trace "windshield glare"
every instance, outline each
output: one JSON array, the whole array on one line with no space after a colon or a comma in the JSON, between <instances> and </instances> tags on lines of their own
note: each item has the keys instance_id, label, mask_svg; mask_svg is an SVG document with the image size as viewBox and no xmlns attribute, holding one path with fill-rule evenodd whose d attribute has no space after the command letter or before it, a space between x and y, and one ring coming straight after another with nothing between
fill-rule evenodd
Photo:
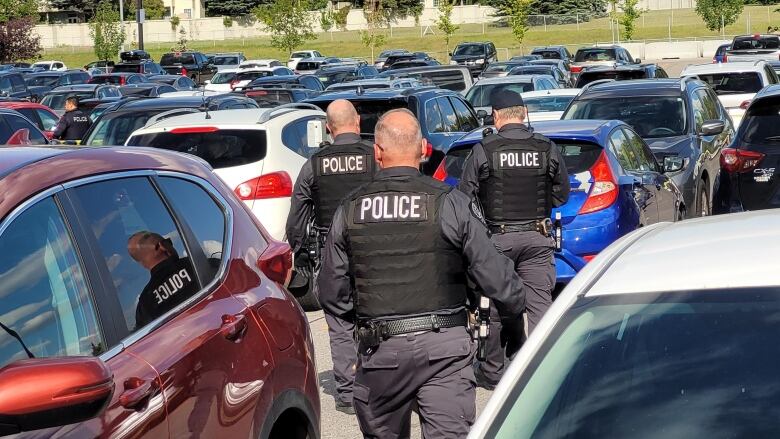
<instances>
[{"instance_id":1,"label":"windshield glare","mask_svg":"<svg viewBox=\"0 0 780 439\"><path fill-rule=\"evenodd\" d=\"M122 146L134 131L143 127L151 116L161 113L166 110L156 110L154 111L141 112L137 111L113 114L110 114L97 120L89 136L84 143L85 145L96 146Z\"/></svg>"},{"instance_id":2,"label":"windshield glare","mask_svg":"<svg viewBox=\"0 0 780 439\"><path fill-rule=\"evenodd\" d=\"M780 355L778 316L780 312L780 292L776 287L750 290L673 293L623 294L580 298L564 315L516 383L487 436L499 439L551 438L570 438L583 439L665 437L670 438L769 438L777 435L777 420L780 415L780 385L777 378L777 362Z\"/></svg>"},{"instance_id":3,"label":"windshield glare","mask_svg":"<svg viewBox=\"0 0 780 439\"><path fill-rule=\"evenodd\" d=\"M462 45L457 47L457 48L453 55L456 56L461 56L466 55L464 56L477 55L484 55L484 46L480 45Z\"/></svg>"},{"instance_id":4,"label":"windshield glare","mask_svg":"<svg viewBox=\"0 0 780 439\"><path fill-rule=\"evenodd\" d=\"M620 120L632 126L637 133L644 138L653 138L679 136L685 134L687 125L687 114L684 101L681 97L667 96L634 96L597 99L587 99L575 101L561 119Z\"/></svg>"}]
</instances>

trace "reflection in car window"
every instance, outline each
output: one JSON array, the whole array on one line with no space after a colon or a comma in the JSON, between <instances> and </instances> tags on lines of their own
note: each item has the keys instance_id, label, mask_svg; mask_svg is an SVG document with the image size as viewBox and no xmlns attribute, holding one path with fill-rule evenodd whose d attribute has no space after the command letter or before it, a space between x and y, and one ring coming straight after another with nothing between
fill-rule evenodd
<instances>
[{"instance_id":1,"label":"reflection in car window","mask_svg":"<svg viewBox=\"0 0 780 439\"><path fill-rule=\"evenodd\" d=\"M669 137L683 135L687 128L685 102L680 96L633 96L629 97L614 97L594 99L583 99L573 101L570 108L564 113L563 119L620 120L630 125L643 138Z\"/></svg>"},{"instance_id":2,"label":"reflection in car window","mask_svg":"<svg viewBox=\"0 0 780 439\"><path fill-rule=\"evenodd\" d=\"M429 133L439 133L445 131L441 116L437 99L431 99L426 102L425 107L426 126Z\"/></svg>"},{"instance_id":3,"label":"reflection in car window","mask_svg":"<svg viewBox=\"0 0 780 439\"><path fill-rule=\"evenodd\" d=\"M633 171L638 170L638 163L633 151L631 148L625 135L621 129L616 129L610 136L610 144L612 147L614 153L623 169Z\"/></svg>"},{"instance_id":4,"label":"reflection in car window","mask_svg":"<svg viewBox=\"0 0 780 439\"><path fill-rule=\"evenodd\" d=\"M88 228L94 234L100 254L103 258L113 281L129 332L133 331L161 316L199 291L199 285L188 253L173 219L147 178L135 177L93 183L75 188L73 193L83 209Z\"/></svg>"},{"instance_id":5,"label":"reflection in car window","mask_svg":"<svg viewBox=\"0 0 780 439\"><path fill-rule=\"evenodd\" d=\"M440 109L442 116L442 120L445 126L445 131L450 132L457 132L461 131L459 123L456 115L452 106L447 98L438 98L438 105Z\"/></svg>"},{"instance_id":6,"label":"reflection in car window","mask_svg":"<svg viewBox=\"0 0 780 439\"><path fill-rule=\"evenodd\" d=\"M637 165L636 170L644 172L655 171L654 159L650 152L646 148L644 143L641 138L632 131L628 129L622 129L627 140L626 146L631 152L631 154L636 161Z\"/></svg>"},{"instance_id":7,"label":"reflection in car window","mask_svg":"<svg viewBox=\"0 0 780 439\"><path fill-rule=\"evenodd\" d=\"M79 260L60 212L53 199L47 198L32 206L15 219L0 237L0 335L0 367L17 360L33 357L100 355L106 348L97 323L97 317ZM13 331L18 335L18 339L12 335Z\"/></svg>"}]
</instances>

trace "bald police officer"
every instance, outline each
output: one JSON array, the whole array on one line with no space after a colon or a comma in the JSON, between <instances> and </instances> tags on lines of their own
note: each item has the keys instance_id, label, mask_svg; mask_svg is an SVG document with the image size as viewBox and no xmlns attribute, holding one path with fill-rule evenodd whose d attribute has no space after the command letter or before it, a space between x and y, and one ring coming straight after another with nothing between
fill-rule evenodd
<instances>
[{"instance_id":1,"label":"bald police officer","mask_svg":"<svg viewBox=\"0 0 780 439\"><path fill-rule=\"evenodd\" d=\"M485 137L480 144L475 145L466 163L459 188L471 198L479 202L496 246L514 262L516 270L525 282L526 310L529 334L533 330L552 303L552 290L555 284L554 243L548 231L551 209L567 202L570 188L566 167L558 148L546 137L533 133L524 123L528 115L521 96L514 92L501 91L491 94L494 122L498 132ZM477 366L477 380L482 387L492 389L503 374L505 356L511 359L522 344L524 327L521 315L501 321L492 309L486 361Z\"/></svg>"},{"instance_id":2,"label":"bald police officer","mask_svg":"<svg viewBox=\"0 0 780 439\"><path fill-rule=\"evenodd\" d=\"M327 314L339 317L355 313L357 318L358 365L353 389L355 407L361 429L365 438L408 438L412 406L418 406L424 438L428 439L465 437L475 417L475 380L472 367L474 348L467 330L466 298L467 276L471 277L505 314L519 314L524 307L523 283L510 260L498 252L490 240L485 226L470 206L468 198L457 190L421 174L418 169L426 147L418 122L410 111L403 109L386 112L376 125L374 151L379 170L372 182L362 186L347 197L336 212L324 249L322 270L319 277L321 305Z\"/></svg>"},{"instance_id":3,"label":"bald police officer","mask_svg":"<svg viewBox=\"0 0 780 439\"><path fill-rule=\"evenodd\" d=\"M289 243L295 252L301 248L307 236L307 226L313 216L315 226L323 238L330 226L333 215L342 199L355 188L371 180L374 173L374 153L372 144L360 138L360 118L353 105L347 100L336 100L327 107L327 127L333 137L333 143L315 153L304 165L295 184L291 208L286 227ZM336 409L353 415L352 388L356 359L355 346L353 336L354 324L352 315L341 316L325 315L329 331L336 386Z\"/></svg>"}]
</instances>

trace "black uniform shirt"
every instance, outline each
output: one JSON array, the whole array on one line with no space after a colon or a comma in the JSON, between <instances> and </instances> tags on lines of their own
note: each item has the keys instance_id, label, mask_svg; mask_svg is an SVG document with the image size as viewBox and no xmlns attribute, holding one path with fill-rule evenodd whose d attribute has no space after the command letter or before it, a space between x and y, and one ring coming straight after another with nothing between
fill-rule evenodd
<instances>
[{"instance_id":1,"label":"black uniform shirt","mask_svg":"<svg viewBox=\"0 0 780 439\"><path fill-rule=\"evenodd\" d=\"M470 155L466 161L458 188L469 196L473 200L478 199L480 182L488 178L489 174L489 164L482 144L478 143L474 146ZM567 171L562 157L557 147L553 145L550 149L550 155L548 175L552 182L552 207L558 207L564 204L568 199L570 188L570 184ZM508 139L524 140L532 138L533 134L524 124L507 124L499 130L500 135Z\"/></svg>"},{"instance_id":2,"label":"black uniform shirt","mask_svg":"<svg viewBox=\"0 0 780 439\"><path fill-rule=\"evenodd\" d=\"M485 294L496 301L502 315L518 315L525 309L525 297L523 291L523 282L516 273L513 262L498 251L490 239L486 227L473 210L467 197L458 191L454 190L447 194L439 214L442 232L444 239L462 251L469 275ZM324 247L322 267L318 279L320 304L325 312L342 317L349 316L354 307L352 285L345 233L347 226L343 210L341 206L336 213ZM381 170L375 175L375 180L396 179L420 174L419 169L408 167L395 167ZM458 310L441 310L446 313Z\"/></svg>"},{"instance_id":3,"label":"black uniform shirt","mask_svg":"<svg viewBox=\"0 0 780 439\"><path fill-rule=\"evenodd\" d=\"M314 208L314 202L311 188L314 183L314 169L310 158L303 166L296 181L291 199L291 206L286 225L286 232L288 240L293 252L297 252L306 240L306 228L313 214ZM349 133L344 133L335 137L332 145L348 145L360 142L361 138L359 134Z\"/></svg>"},{"instance_id":4,"label":"black uniform shirt","mask_svg":"<svg viewBox=\"0 0 780 439\"><path fill-rule=\"evenodd\" d=\"M154 266L150 271L151 278L141 293L136 311L136 327L138 328L154 320L196 294L198 290L198 285L190 259L172 257Z\"/></svg>"},{"instance_id":5,"label":"black uniform shirt","mask_svg":"<svg viewBox=\"0 0 780 439\"><path fill-rule=\"evenodd\" d=\"M64 140L80 140L89 128L90 128L91 124L88 113L87 113L77 109L65 113L61 118L56 126L53 134L54 138Z\"/></svg>"}]
</instances>

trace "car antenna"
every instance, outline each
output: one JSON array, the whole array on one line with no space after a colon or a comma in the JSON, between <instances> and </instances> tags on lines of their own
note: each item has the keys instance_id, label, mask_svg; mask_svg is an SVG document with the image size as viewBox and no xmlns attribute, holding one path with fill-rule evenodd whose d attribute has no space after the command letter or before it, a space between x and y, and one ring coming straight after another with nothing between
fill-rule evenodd
<instances>
[{"instance_id":1,"label":"car antenna","mask_svg":"<svg viewBox=\"0 0 780 439\"><path fill-rule=\"evenodd\" d=\"M209 109L207 103L206 105L205 96L205 88L204 86L201 90L202 94L202 106L204 107L205 113L205 119L211 119L211 117L209 113Z\"/></svg>"}]
</instances>

